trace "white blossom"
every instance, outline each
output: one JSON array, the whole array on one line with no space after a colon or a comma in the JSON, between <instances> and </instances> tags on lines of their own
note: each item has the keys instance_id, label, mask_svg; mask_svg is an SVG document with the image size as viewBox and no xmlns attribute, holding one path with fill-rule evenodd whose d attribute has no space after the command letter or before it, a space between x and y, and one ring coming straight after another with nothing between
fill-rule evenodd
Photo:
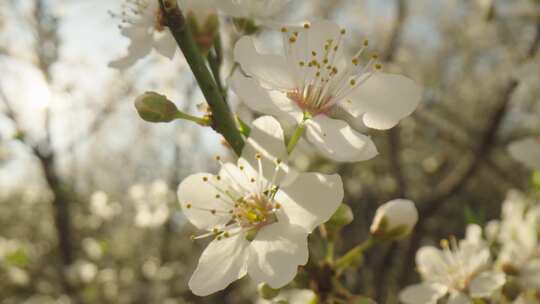
<instances>
[{"instance_id":1,"label":"white blossom","mask_svg":"<svg viewBox=\"0 0 540 304\"><path fill-rule=\"evenodd\" d=\"M271 22L280 14L285 10L291 1L292 0L220 0L215 3L221 11L230 16L240 18L254 19L266 23Z\"/></svg>"},{"instance_id":2,"label":"white blossom","mask_svg":"<svg viewBox=\"0 0 540 304\"><path fill-rule=\"evenodd\" d=\"M540 138L531 137L523 139L514 142L509 145L508 150L511 156L515 159L520 162L527 167L534 170L540 170Z\"/></svg>"},{"instance_id":3,"label":"white blossom","mask_svg":"<svg viewBox=\"0 0 540 304\"><path fill-rule=\"evenodd\" d=\"M281 159L287 156L283 132L278 122L273 117L265 116L254 121L250 136L237 164L224 163L217 156L222 168L217 175L202 173L189 176L179 186L178 195L181 206L188 220L198 228L208 232L195 238L214 237L203 253L196 269L189 282L190 289L197 295L204 296L223 289L231 283L247 274L258 283L266 283L273 288L281 288L292 280L297 272L297 266L306 264L308 257L307 238L314 228L328 220L338 207L343 197L343 188L340 175L326 175L315 173L302 173L294 174Z\"/></svg>"},{"instance_id":4,"label":"white blossom","mask_svg":"<svg viewBox=\"0 0 540 304\"><path fill-rule=\"evenodd\" d=\"M163 23L163 17L158 0L124 0L121 14L111 14L120 19L120 24L121 34L129 39L130 43L127 55L109 63L110 67L116 68L121 70L126 69L133 65L140 59L149 54L153 49L162 55L171 59L173 58L176 52L177 45L172 36L165 27Z\"/></svg>"},{"instance_id":5,"label":"white blossom","mask_svg":"<svg viewBox=\"0 0 540 304\"><path fill-rule=\"evenodd\" d=\"M471 298L479 298L490 297L493 293L501 288L505 282L504 274L488 270L491 266L491 254L486 242L481 238L482 230L478 225L468 225L466 239L457 242L453 237L450 241L443 240L441 249L431 246L426 246L419 249L416 256L417 268L423 279L422 283L410 286L400 292L400 300L407 304L436 304L439 299L449 294L448 304L461 304L472 303Z\"/></svg>"},{"instance_id":6,"label":"white blossom","mask_svg":"<svg viewBox=\"0 0 540 304\"><path fill-rule=\"evenodd\" d=\"M539 223L540 215L540 205L535 205L522 194L516 191L510 191L506 199L503 204L502 215L497 235L497 241L501 246L496 263L504 272L515 277L520 284L525 289L540 289L540 245L537 232L540 227Z\"/></svg>"},{"instance_id":7,"label":"white blossom","mask_svg":"<svg viewBox=\"0 0 540 304\"><path fill-rule=\"evenodd\" d=\"M338 25L329 21L318 21L311 24L306 24L301 28L282 28L284 51L284 56L259 53L255 46L253 38L245 36L239 40L235 47L234 57L248 77L238 71L232 76L231 83L234 92L253 110L275 116L289 124L305 123L308 141L315 145L322 154L337 161L358 161L370 159L377 154L376 147L370 138L356 131L346 121L332 118L335 109L341 108L356 119L361 119L367 127L382 130L391 128L415 110L421 98L421 88L408 78L399 75L383 73L375 55L364 62L362 54L367 47L367 40L363 46L352 58L345 59L343 43L345 30L340 29Z\"/></svg>"},{"instance_id":8,"label":"white blossom","mask_svg":"<svg viewBox=\"0 0 540 304\"><path fill-rule=\"evenodd\" d=\"M370 230L372 234L378 237L393 239L398 239L408 235L414 228L418 220L418 212L413 201L402 199L395 199L384 204L377 209Z\"/></svg>"}]
</instances>

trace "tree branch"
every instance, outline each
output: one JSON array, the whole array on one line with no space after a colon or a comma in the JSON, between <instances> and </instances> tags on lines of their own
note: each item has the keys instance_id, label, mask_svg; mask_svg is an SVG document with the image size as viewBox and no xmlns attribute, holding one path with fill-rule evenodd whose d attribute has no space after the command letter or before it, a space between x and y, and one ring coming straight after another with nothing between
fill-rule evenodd
<instances>
[{"instance_id":1,"label":"tree branch","mask_svg":"<svg viewBox=\"0 0 540 304\"><path fill-rule=\"evenodd\" d=\"M205 62L195 42L188 25L184 18L176 1L164 0L160 0L160 4L163 12L165 22L183 53L212 111L212 128L222 135L226 139L237 155L240 155L244 145L244 141L236 125L231 112L213 78L207 67Z\"/></svg>"}]
</instances>

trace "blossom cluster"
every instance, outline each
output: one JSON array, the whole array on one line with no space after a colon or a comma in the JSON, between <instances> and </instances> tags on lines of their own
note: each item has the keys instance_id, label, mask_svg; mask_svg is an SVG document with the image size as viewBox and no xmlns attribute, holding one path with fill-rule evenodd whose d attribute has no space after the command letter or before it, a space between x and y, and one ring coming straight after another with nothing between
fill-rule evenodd
<instances>
[{"instance_id":1,"label":"blossom cluster","mask_svg":"<svg viewBox=\"0 0 540 304\"><path fill-rule=\"evenodd\" d=\"M501 219L489 221L483 229L475 223L467 226L465 239L457 241L453 236L448 240L441 240L441 249L431 246L422 247L416 254L417 269L423 279L422 283L406 287L400 294L400 300L407 304L420 304L437 303L442 300L446 303L456 304L474 303L487 300L491 303L538 303L538 295L540 291L540 245L538 233L540 229L540 202L516 191L510 191L502 206Z\"/></svg>"},{"instance_id":2,"label":"blossom cluster","mask_svg":"<svg viewBox=\"0 0 540 304\"><path fill-rule=\"evenodd\" d=\"M299 141L307 142L312 149L327 159L338 162L366 161L376 156L378 151L371 137L360 132L366 129L386 130L395 126L414 111L420 102L422 90L414 81L402 75L386 73L377 54L369 54L369 41L364 39L352 55L347 52L346 29L331 21L323 20L276 27L273 21L291 1L256 1L222 0L211 6L211 1L186 1L178 3L190 24L194 41L205 56L216 35L216 7L225 15L236 20L243 19L253 23L257 31L245 30L234 46L232 59L237 65L227 82L234 93L249 109L264 115L249 123L249 134L244 134L245 144L236 162L227 162L220 156L215 156L220 168L219 173L196 173L185 178L178 187L178 200L188 221L203 232L193 240L211 238L189 282L189 287L195 295L206 296L225 288L234 281L248 275L254 281L274 289L282 288L294 280L300 267L309 260L308 236L318 227L330 220L344 200L344 189L340 175L300 171L289 164L289 157ZM172 35L168 31L163 9L166 1L148 0L126 1L125 13L120 14L122 34L132 40L126 56L110 64L113 68L126 69L153 49L172 59L176 49ZM378 208L370 229L370 242L397 240L409 234L419 218L414 202L404 199L395 199ZM137 108L143 119L155 122L166 122L177 118L177 108L163 96L149 93L138 99ZM275 54L262 53L258 48L255 34L263 28L279 32L282 38L282 48ZM350 265L359 249L344 257L335 265ZM220 121L210 113L208 119ZM208 121L197 120L202 126Z\"/></svg>"}]
</instances>

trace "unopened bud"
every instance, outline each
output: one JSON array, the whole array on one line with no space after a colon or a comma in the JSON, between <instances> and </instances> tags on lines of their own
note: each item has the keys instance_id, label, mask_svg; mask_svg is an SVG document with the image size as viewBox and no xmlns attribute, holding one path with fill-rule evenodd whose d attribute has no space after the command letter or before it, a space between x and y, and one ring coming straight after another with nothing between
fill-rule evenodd
<instances>
[{"instance_id":1,"label":"unopened bud","mask_svg":"<svg viewBox=\"0 0 540 304\"><path fill-rule=\"evenodd\" d=\"M340 228L351 223L354 219L354 217L351 208L347 205L342 203L327 223L327 225L330 229L330 227Z\"/></svg>"},{"instance_id":2,"label":"unopened bud","mask_svg":"<svg viewBox=\"0 0 540 304\"><path fill-rule=\"evenodd\" d=\"M166 96L153 92L146 92L138 97L135 101L135 106L137 110L139 115L143 120L156 123L159 122L169 122L177 118L178 110L175 104L166 98Z\"/></svg>"},{"instance_id":3,"label":"unopened bud","mask_svg":"<svg viewBox=\"0 0 540 304\"><path fill-rule=\"evenodd\" d=\"M268 300L274 299L275 297L279 295L280 291L279 289L275 289L271 288L268 284L264 283L260 283L258 286L258 293L261 298Z\"/></svg>"},{"instance_id":4,"label":"unopened bud","mask_svg":"<svg viewBox=\"0 0 540 304\"><path fill-rule=\"evenodd\" d=\"M400 239L408 235L412 231L418 220L418 212L413 201L402 199L397 199L388 202L379 207L377 210L370 229L371 234L376 238L384 240L395 240Z\"/></svg>"},{"instance_id":5,"label":"unopened bud","mask_svg":"<svg viewBox=\"0 0 540 304\"><path fill-rule=\"evenodd\" d=\"M206 54L213 44L215 39L219 32L219 20L217 14L213 13L206 16L197 16L196 12L190 11L187 15L186 19L189 25L193 36L198 46L200 51L204 54Z\"/></svg>"}]
</instances>

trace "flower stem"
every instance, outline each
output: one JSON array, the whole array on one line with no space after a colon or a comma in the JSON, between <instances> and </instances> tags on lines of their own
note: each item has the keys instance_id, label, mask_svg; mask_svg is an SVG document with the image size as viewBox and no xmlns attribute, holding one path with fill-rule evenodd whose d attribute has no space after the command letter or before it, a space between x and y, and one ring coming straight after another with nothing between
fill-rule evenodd
<instances>
[{"instance_id":1,"label":"flower stem","mask_svg":"<svg viewBox=\"0 0 540 304\"><path fill-rule=\"evenodd\" d=\"M166 0L159 0L163 13L163 17L166 25L169 29L183 53L199 85L204 96L212 111L212 128L222 135L226 139L237 155L240 155L244 145L244 141L235 123L233 116L218 87L206 65L206 63L193 37L190 29L176 1Z\"/></svg>"},{"instance_id":2,"label":"flower stem","mask_svg":"<svg viewBox=\"0 0 540 304\"><path fill-rule=\"evenodd\" d=\"M291 154L298 142L302 136L305 130L305 125L303 120L300 124L298 124L296 129L288 143L287 148L288 155L289 154Z\"/></svg>"},{"instance_id":3,"label":"flower stem","mask_svg":"<svg viewBox=\"0 0 540 304\"><path fill-rule=\"evenodd\" d=\"M202 126L207 126L211 125L211 120L207 117L199 117L193 116L183 112L179 111L177 111L176 116L177 119L181 119L191 121L196 123Z\"/></svg>"},{"instance_id":4,"label":"flower stem","mask_svg":"<svg viewBox=\"0 0 540 304\"><path fill-rule=\"evenodd\" d=\"M336 269L344 269L354 264L360 265L362 261L362 256L365 251L373 246L377 242L374 238L370 236L370 237L350 250L343 256L336 261L335 265Z\"/></svg>"}]
</instances>

